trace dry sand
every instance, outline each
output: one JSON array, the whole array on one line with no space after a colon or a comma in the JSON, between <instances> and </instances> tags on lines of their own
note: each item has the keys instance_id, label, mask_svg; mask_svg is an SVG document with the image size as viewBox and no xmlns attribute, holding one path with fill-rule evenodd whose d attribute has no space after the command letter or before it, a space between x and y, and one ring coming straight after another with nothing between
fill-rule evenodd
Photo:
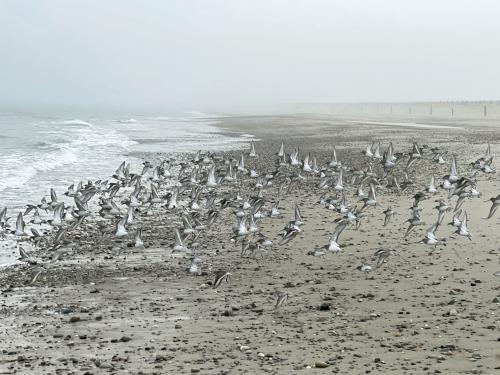
<instances>
[{"instance_id":1,"label":"dry sand","mask_svg":"<svg viewBox=\"0 0 500 375\"><path fill-rule=\"evenodd\" d=\"M142 218L146 248L142 250L127 246L133 239L100 244L95 223L83 224L86 231L73 234L74 252L47 267L33 286L28 285L35 267L27 265L12 266L0 272L1 297L0 322L0 373L61 374L250 374L331 373L354 374L500 374L500 338L499 323L500 279L492 274L499 270L500 213L488 221L482 220L491 205L483 201L500 193L497 174L478 177L478 187L484 197L465 201L472 238L449 238L455 228L443 224L437 235L448 239L434 251L419 242L428 226L419 227L407 240L403 238L413 194L425 187L432 172L438 179L449 171L449 165L438 165L422 159L409 174L416 184L399 195L380 190L378 207L368 209L369 215L357 231L349 226L341 236L342 253L315 257L306 254L316 247L326 246L339 214L317 204L321 193L316 186L318 179L308 178L299 190L280 198L281 218L264 218L259 224L261 231L276 241L282 228L293 216L293 205L298 203L304 218L303 232L285 246L274 245L260 258L240 258L240 247L230 243L233 212L224 209L214 225L203 234L200 251L204 260L200 277L188 275L189 260L170 258L174 227L180 225L176 215L161 210L157 216ZM344 165L362 167L362 151L373 140L381 140L384 148L391 139L397 151L408 151L413 140L457 153L460 172L465 172L466 165L484 154L487 141L491 142L493 155L500 155L500 132L493 127L471 128L462 123L451 129L374 125L360 125L314 116L258 116L223 118L220 126L228 133L251 133L262 140L255 145L260 157L248 163L261 171L272 170L279 143L284 139L287 151L298 145L302 155L311 151L321 164L330 160L333 143ZM399 253L367 277L355 268L365 262L374 263L373 253L380 248L394 249ZM423 219L430 224L435 217L435 199L448 197L444 192L423 202ZM210 288L215 269L229 270L234 275L217 289ZM276 289L288 293L289 299L279 310L273 310ZM390 204L398 213L387 227L383 227L383 210ZM275 201L277 186L264 192L267 203ZM355 202L354 189L346 182L348 202ZM256 180L245 179L242 191L251 191ZM151 154L143 156L156 164L165 155ZM220 192L235 192L235 187L225 185ZM452 220L449 212L443 222Z\"/></svg>"}]
</instances>

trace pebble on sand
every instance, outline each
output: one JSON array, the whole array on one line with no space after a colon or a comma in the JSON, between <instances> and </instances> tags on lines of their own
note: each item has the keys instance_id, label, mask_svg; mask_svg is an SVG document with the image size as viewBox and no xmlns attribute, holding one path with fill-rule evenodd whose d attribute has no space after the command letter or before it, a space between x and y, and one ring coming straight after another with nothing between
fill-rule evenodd
<instances>
[{"instance_id":1,"label":"pebble on sand","mask_svg":"<svg viewBox=\"0 0 500 375\"><path fill-rule=\"evenodd\" d=\"M329 365L325 362L321 361L317 361L316 363L315 361L315 366L313 367L318 368L327 368Z\"/></svg>"}]
</instances>

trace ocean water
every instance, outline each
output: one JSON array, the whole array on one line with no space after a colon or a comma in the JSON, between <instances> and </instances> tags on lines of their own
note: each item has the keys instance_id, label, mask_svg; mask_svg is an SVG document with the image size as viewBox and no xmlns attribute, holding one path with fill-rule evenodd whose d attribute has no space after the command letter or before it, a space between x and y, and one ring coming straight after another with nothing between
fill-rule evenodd
<instances>
[{"instance_id":1,"label":"ocean water","mask_svg":"<svg viewBox=\"0 0 500 375\"><path fill-rule=\"evenodd\" d=\"M139 115L105 115L54 113L49 114L5 113L0 112L0 208L20 209L29 203L39 203L43 196L50 197L50 188L54 187L60 196L70 184L89 179L106 179L110 177L122 161L126 160L137 166L141 162L128 154L138 151L171 152L193 152L199 150L219 150L244 146L248 142L248 138L227 137L221 134L216 126L218 116L196 112L189 112L157 116Z\"/></svg>"}]
</instances>

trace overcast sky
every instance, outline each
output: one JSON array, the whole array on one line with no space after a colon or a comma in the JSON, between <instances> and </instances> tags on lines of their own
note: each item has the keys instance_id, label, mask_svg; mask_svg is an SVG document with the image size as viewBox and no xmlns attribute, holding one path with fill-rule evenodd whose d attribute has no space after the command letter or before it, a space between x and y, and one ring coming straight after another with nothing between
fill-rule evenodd
<instances>
[{"instance_id":1,"label":"overcast sky","mask_svg":"<svg viewBox=\"0 0 500 375\"><path fill-rule=\"evenodd\" d=\"M0 0L0 108L16 107L168 109L213 109L248 108L267 104L293 102L411 101L500 99L500 1L494 0L322 0L157 0Z\"/></svg>"}]
</instances>

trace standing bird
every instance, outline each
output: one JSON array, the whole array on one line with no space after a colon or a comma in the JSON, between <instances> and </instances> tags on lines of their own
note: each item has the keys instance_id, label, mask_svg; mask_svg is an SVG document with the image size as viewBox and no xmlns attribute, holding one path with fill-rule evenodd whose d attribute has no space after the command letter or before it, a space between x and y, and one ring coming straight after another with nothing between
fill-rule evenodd
<instances>
[{"instance_id":1,"label":"standing bird","mask_svg":"<svg viewBox=\"0 0 500 375\"><path fill-rule=\"evenodd\" d=\"M358 265L357 269L365 274L365 278L368 278L368 274L373 271L374 268L372 266L365 264L363 264L359 266Z\"/></svg>"}]
</instances>

